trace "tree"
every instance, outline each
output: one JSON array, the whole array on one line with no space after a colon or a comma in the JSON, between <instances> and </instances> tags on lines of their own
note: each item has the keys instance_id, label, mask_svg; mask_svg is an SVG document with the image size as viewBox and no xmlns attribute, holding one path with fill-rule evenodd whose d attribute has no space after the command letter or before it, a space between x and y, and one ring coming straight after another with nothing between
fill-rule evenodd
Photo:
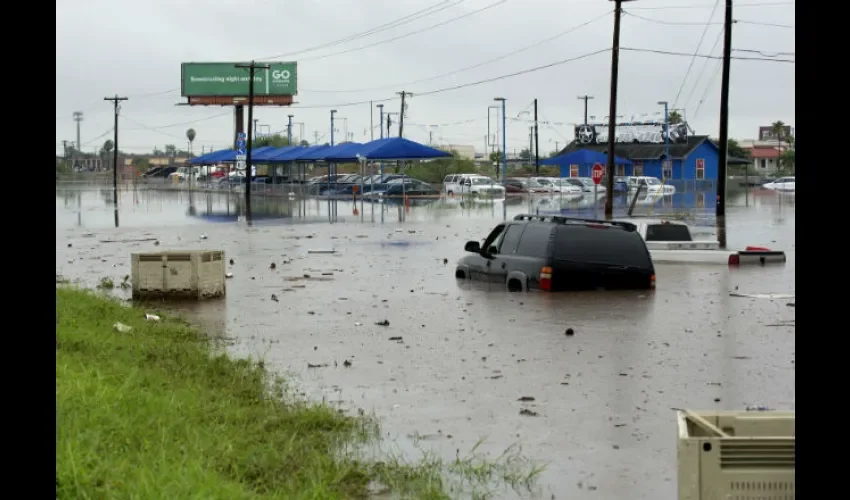
<instances>
[{"instance_id":1,"label":"tree","mask_svg":"<svg viewBox=\"0 0 850 500\"><path fill-rule=\"evenodd\" d=\"M165 152L166 156L176 156L177 151L176 147L172 144L169 144L165 145Z\"/></svg>"},{"instance_id":2,"label":"tree","mask_svg":"<svg viewBox=\"0 0 850 500\"><path fill-rule=\"evenodd\" d=\"M491 162L501 163L502 161L502 152L500 151L490 152L489 158Z\"/></svg>"},{"instance_id":3,"label":"tree","mask_svg":"<svg viewBox=\"0 0 850 500\"><path fill-rule=\"evenodd\" d=\"M683 120L682 116L680 115L678 111L674 110L668 113L668 117L667 119L669 124L672 124L670 125L681 123Z\"/></svg>"},{"instance_id":4,"label":"tree","mask_svg":"<svg viewBox=\"0 0 850 500\"><path fill-rule=\"evenodd\" d=\"M287 137L279 134L275 134L262 137L253 141L253 147L256 148L260 147L269 146L278 148L287 146L290 144Z\"/></svg>"},{"instance_id":5,"label":"tree","mask_svg":"<svg viewBox=\"0 0 850 500\"><path fill-rule=\"evenodd\" d=\"M301 140L299 144L301 146L305 147L310 146L309 142L306 140Z\"/></svg>"},{"instance_id":6,"label":"tree","mask_svg":"<svg viewBox=\"0 0 850 500\"><path fill-rule=\"evenodd\" d=\"M193 142L196 136L196 132L193 128L189 128L186 132L186 136L190 144L190 153L193 148L192 147Z\"/></svg>"},{"instance_id":7,"label":"tree","mask_svg":"<svg viewBox=\"0 0 850 500\"><path fill-rule=\"evenodd\" d=\"M442 158L416 164L406 169L406 174L411 177L431 183L442 183L444 178L448 175L464 173L477 173L477 168L474 161L462 158L456 151L452 151L452 158Z\"/></svg>"},{"instance_id":8,"label":"tree","mask_svg":"<svg viewBox=\"0 0 850 500\"><path fill-rule=\"evenodd\" d=\"M110 139L109 139L104 142L103 149L106 153L110 153L113 150L114 146L114 142Z\"/></svg>"},{"instance_id":9,"label":"tree","mask_svg":"<svg viewBox=\"0 0 850 500\"><path fill-rule=\"evenodd\" d=\"M771 134L776 137L778 147L777 150L780 156L777 160L777 169L781 171L779 160L781 158L782 152L782 143L786 133L786 126L783 121L779 120L771 124Z\"/></svg>"},{"instance_id":10,"label":"tree","mask_svg":"<svg viewBox=\"0 0 850 500\"><path fill-rule=\"evenodd\" d=\"M526 148L520 151L519 157L524 160L530 160L532 156L530 149Z\"/></svg>"}]
</instances>

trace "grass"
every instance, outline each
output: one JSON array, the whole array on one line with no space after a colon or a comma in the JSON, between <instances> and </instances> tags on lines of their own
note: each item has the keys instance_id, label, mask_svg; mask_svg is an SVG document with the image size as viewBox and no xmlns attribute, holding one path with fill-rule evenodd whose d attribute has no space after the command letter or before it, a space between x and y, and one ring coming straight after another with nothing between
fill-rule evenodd
<instances>
[{"instance_id":1,"label":"grass","mask_svg":"<svg viewBox=\"0 0 850 500\"><path fill-rule=\"evenodd\" d=\"M183 321L161 315L162 322L145 321L144 311L86 291L60 285L57 289L56 380L57 428L56 460L57 498L208 499L353 499L374 497L377 492L393 492L393 498L445 499L462 495L484 499L493 488L530 488L540 469L528 466L515 449L490 462L475 455L447 462L428 456L413 464L384 456L378 461L363 459L364 446L376 443L380 432L374 418L348 416L326 405L303 402L291 396L282 381L270 376L260 363L215 354L212 344ZM129 333L118 333L112 326L118 321L133 328Z\"/></svg>"}]
</instances>

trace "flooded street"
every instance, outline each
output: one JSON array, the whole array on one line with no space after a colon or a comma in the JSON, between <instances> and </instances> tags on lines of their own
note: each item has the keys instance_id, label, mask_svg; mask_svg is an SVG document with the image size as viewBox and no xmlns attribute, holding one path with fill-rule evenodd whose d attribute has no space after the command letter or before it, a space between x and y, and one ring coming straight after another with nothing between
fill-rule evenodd
<instances>
[{"instance_id":1,"label":"flooded street","mask_svg":"<svg viewBox=\"0 0 850 500\"><path fill-rule=\"evenodd\" d=\"M255 215L252 228L238 220L242 197L223 194L128 190L119 197L120 228L115 228L111 189L56 185L56 273L93 288L103 276L119 282L130 273L130 252L182 249L222 249L233 262L225 300L189 304L182 312L211 333L232 339L232 354L264 358L269 368L287 374L305 396L376 414L382 421L389 449L416 459L424 449L449 459L466 454L482 439L478 452L495 458L512 445L520 445L524 456L547 465L533 498L674 498L676 489L676 409L744 409L748 404L795 410L795 308L785 299L731 297L728 292L795 295L795 197L769 192L750 193L748 208L742 195L731 196L727 216L728 247L763 246L786 251L788 262L785 266L730 269L725 266L656 264L656 292L506 293L504 287L459 283L453 273L467 240L481 240L505 215L565 208L560 200L463 205L458 201L414 202L406 215L403 205L363 204L339 201L260 198L251 201ZM696 220L700 233L713 234L713 228L700 207ZM681 213L683 209L658 204L653 210ZM576 207L582 215L592 215L592 208Z\"/></svg>"}]
</instances>

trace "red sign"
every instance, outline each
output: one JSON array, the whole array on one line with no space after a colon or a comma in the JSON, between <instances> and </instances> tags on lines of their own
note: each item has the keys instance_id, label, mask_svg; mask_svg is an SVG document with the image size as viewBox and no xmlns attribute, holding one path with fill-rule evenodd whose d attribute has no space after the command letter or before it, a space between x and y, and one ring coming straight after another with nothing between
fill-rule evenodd
<instances>
[{"instance_id":1,"label":"red sign","mask_svg":"<svg viewBox=\"0 0 850 500\"><path fill-rule=\"evenodd\" d=\"M697 159L696 162L696 168L699 169L704 169L704 164L705 160L703 159Z\"/></svg>"},{"instance_id":2,"label":"red sign","mask_svg":"<svg viewBox=\"0 0 850 500\"><path fill-rule=\"evenodd\" d=\"M603 175L604 170L600 163L595 163L592 169L592 178L593 182L597 185L601 183Z\"/></svg>"}]
</instances>

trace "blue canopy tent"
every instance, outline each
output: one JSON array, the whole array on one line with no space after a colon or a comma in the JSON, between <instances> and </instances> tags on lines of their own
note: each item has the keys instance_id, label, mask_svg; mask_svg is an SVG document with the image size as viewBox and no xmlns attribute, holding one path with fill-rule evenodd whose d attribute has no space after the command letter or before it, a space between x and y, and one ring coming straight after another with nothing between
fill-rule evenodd
<instances>
[{"instance_id":1,"label":"blue canopy tent","mask_svg":"<svg viewBox=\"0 0 850 500\"><path fill-rule=\"evenodd\" d=\"M451 157L451 153L434 148L399 137L394 137L370 141L359 148L341 151L327 156L326 161L343 162L353 162L358 161L359 157L368 160L379 160L383 161L398 160L431 159Z\"/></svg>"},{"instance_id":2,"label":"blue canopy tent","mask_svg":"<svg viewBox=\"0 0 850 500\"><path fill-rule=\"evenodd\" d=\"M586 149L581 149L576 151L544 160L539 163L542 165L557 165L562 167L560 177L566 177L571 176L570 166L574 165L578 165L578 173L577 177L591 177L591 169L595 163L599 163L604 167L607 163L607 154ZM632 161L619 157L614 156L615 165L631 165ZM567 175L564 176L563 167L568 166Z\"/></svg>"},{"instance_id":3,"label":"blue canopy tent","mask_svg":"<svg viewBox=\"0 0 850 500\"><path fill-rule=\"evenodd\" d=\"M221 155L220 157L216 157L215 160L219 162L235 162L236 160L237 150L226 150L226 154ZM256 155L268 150L277 149L271 146L264 146L252 150L252 162Z\"/></svg>"},{"instance_id":4,"label":"blue canopy tent","mask_svg":"<svg viewBox=\"0 0 850 500\"><path fill-rule=\"evenodd\" d=\"M314 162L323 161L334 161L328 159L328 156L342 154L347 151L352 150L352 151L363 147L363 144L359 143L348 142L333 146L324 146L302 155L299 159L299 161L310 161Z\"/></svg>"},{"instance_id":5,"label":"blue canopy tent","mask_svg":"<svg viewBox=\"0 0 850 500\"><path fill-rule=\"evenodd\" d=\"M227 149L223 149L205 154L191 159L188 161L192 164L197 165L204 165L217 163L216 158L226 154L232 150Z\"/></svg>"},{"instance_id":6,"label":"blue canopy tent","mask_svg":"<svg viewBox=\"0 0 850 500\"><path fill-rule=\"evenodd\" d=\"M274 147L268 147L258 148L252 152L252 161L263 162L268 161L272 158L290 150L297 148L299 146L285 146L280 148Z\"/></svg>"}]
</instances>

